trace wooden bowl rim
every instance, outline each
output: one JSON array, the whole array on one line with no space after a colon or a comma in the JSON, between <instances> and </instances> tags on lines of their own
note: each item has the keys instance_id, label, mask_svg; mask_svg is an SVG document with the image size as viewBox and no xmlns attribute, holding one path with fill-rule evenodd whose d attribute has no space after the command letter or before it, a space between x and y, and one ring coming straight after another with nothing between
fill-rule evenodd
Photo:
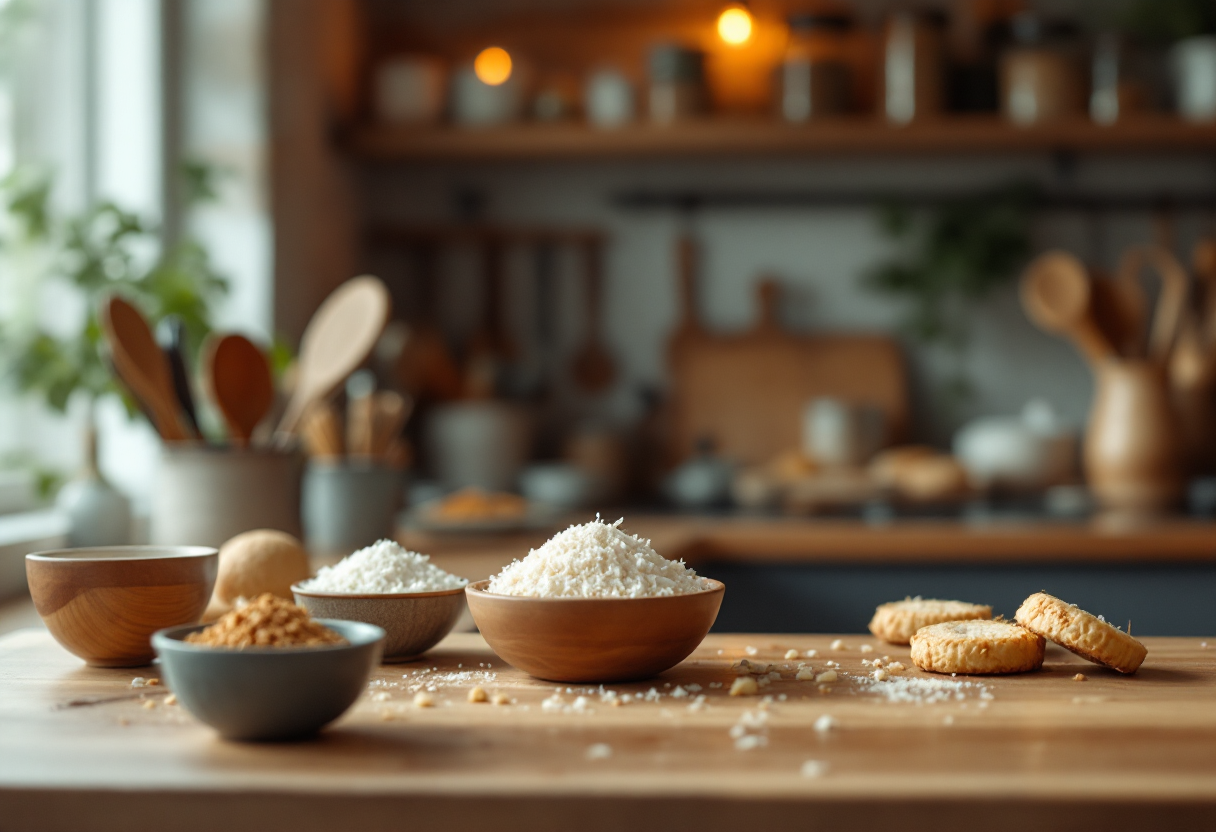
<instances>
[{"instance_id":1,"label":"wooden bowl rim","mask_svg":"<svg viewBox=\"0 0 1216 832\"><path fill-rule=\"evenodd\" d=\"M724 593L725 584L714 579L704 578L711 584L710 588L698 592L664 596L624 597L557 597L535 596L504 595L487 592L484 587L488 585L490 579L472 582L465 588L465 592L471 596L514 602L572 603L603 602L620 603L624 602L643 603L665 602L670 603L690 598L700 598L717 593Z\"/></svg>"},{"instance_id":2,"label":"wooden bowl rim","mask_svg":"<svg viewBox=\"0 0 1216 832\"><path fill-rule=\"evenodd\" d=\"M431 591L412 593L351 593L325 592L301 589L297 583L289 587L294 594L315 598L350 600L404 600L429 598L458 595L463 595L468 585L466 581L466 585L455 589Z\"/></svg>"},{"instance_id":3,"label":"wooden bowl rim","mask_svg":"<svg viewBox=\"0 0 1216 832\"><path fill-rule=\"evenodd\" d=\"M362 648L384 641L387 635L383 628L369 623L339 619L313 618L316 622L339 633L347 640L347 644L312 646L273 647L252 647L234 648L192 644L184 640L184 636L206 628L211 624L180 625L159 630L152 634L151 641L153 648L159 650L163 646L168 649L191 653L226 655L294 655L337 652ZM346 630L351 627L364 631L356 641Z\"/></svg>"},{"instance_id":4,"label":"wooden bowl rim","mask_svg":"<svg viewBox=\"0 0 1216 832\"><path fill-rule=\"evenodd\" d=\"M218 548L203 546L147 545L120 545L113 546L79 547L48 550L27 554L26 560L45 563L63 563L140 562L197 558L218 557ZM103 553L96 557L82 557L77 554L86 552Z\"/></svg>"}]
</instances>

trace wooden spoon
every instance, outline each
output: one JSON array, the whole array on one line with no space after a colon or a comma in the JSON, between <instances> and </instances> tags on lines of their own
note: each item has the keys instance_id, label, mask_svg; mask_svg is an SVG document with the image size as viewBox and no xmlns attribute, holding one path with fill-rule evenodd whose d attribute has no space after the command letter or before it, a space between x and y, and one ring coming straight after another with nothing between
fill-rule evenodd
<instances>
[{"instance_id":1,"label":"wooden spoon","mask_svg":"<svg viewBox=\"0 0 1216 832\"><path fill-rule=\"evenodd\" d=\"M1200 291L1199 306L1200 327L1209 350L1216 350L1216 239L1203 239L1196 243L1192 256L1192 268Z\"/></svg>"},{"instance_id":2,"label":"wooden spoon","mask_svg":"<svg viewBox=\"0 0 1216 832\"><path fill-rule=\"evenodd\" d=\"M1186 302L1188 279L1186 271L1179 261L1166 249L1157 245L1143 245L1128 249L1121 258L1119 270L1119 281L1126 285L1139 285L1140 274L1145 265L1151 265L1162 283L1148 336L1147 356L1155 360L1167 360L1176 338L1181 324Z\"/></svg>"},{"instance_id":3,"label":"wooden spoon","mask_svg":"<svg viewBox=\"0 0 1216 832\"><path fill-rule=\"evenodd\" d=\"M276 431L279 443L283 444L292 435L301 416L311 403L327 396L368 358L387 322L390 309L389 293L381 280L371 276L360 276L347 281L328 297L311 319L302 337L294 391Z\"/></svg>"},{"instance_id":4,"label":"wooden spoon","mask_svg":"<svg viewBox=\"0 0 1216 832\"><path fill-rule=\"evenodd\" d=\"M1091 284L1091 309L1094 320L1106 338L1121 356L1130 358L1143 354L1144 340L1144 299L1136 286L1136 292L1129 292L1122 282L1095 272Z\"/></svg>"},{"instance_id":5,"label":"wooden spoon","mask_svg":"<svg viewBox=\"0 0 1216 832\"><path fill-rule=\"evenodd\" d=\"M583 248L586 276L587 341L574 360L572 370L575 382L586 391L594 393L602 391L611 385L615 378L616 370L612 356L603 344L601 303L602 299L602 246L598 238L586 241Z\"/></svg>"},{"instance_id":6,"label":"wooden spoon","mask_svg":"<svg viewBox=\"0 0 1216 832\"><path fill-rule=\"evenodd\" d=\"M100 323L110 351L111 359L121 381L149 414L154 427L165 441L174 442L186 441L197 438L181 419L177 397L169 364L145 318L132 304L117 296L111 296L102 302L100 313Z\"/></svg>"},{"instance_id":7,"label":"wooden spoon","mask_svg":"<svg viewBox=\"0 0 1216 832\"><path fill-rule=\"evenodd\" d=\"M1022 278L1020 292L1023 307L1029 316L1038 326L1046 331L1066 335L1092 363L1096 365L1116 356L1115 350L1094 321L1091 302L1092 290L1090 279L1084 265L1074 256L1062 251L1050 251L1035 259L1028 267Z\"/></svg>"},{"instance_id":8,"label":"wooden spoon","mask_svg":"<svg viewBox=\"0 0 1216 832\"><path fill-rule=\"evenodd\" d=\"M204 344L203 372L211 396L228 428L230 440L235 447L247 448L254 431L274 405L275 391L273 377L268 359L261 349L247 338L238 334L221 335L212 334Z\"/></svg>"}]
</instances>

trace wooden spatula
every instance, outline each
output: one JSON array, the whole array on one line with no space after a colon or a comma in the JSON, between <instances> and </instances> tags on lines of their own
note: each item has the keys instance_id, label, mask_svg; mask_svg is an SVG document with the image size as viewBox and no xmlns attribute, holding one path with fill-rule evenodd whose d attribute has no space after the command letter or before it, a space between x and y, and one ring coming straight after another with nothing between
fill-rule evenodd
<instances>
[{"instance_id":1,"label":"wooden spatula","mask_svg":"<svg viewBox=\"0 0 1216 832\"><path fill-rule=\"evenodd\" d=\"M1089 360L1095 365L1115 356L1115 350L1093 319L1091 299L1092 287L1086 267L1075 257L1064 251L1050 251L1036 258L1028 267L1021 280L1020 293L1023 307L1031 319L1042 329L1067 336Z\"/></svg>"},{"instance_id":2,"label":"wooden spatula","mask_svg":"<svg viewBox=\"0 0 1216 832\"><path fill-rule=\"evenodd\" d=\"M303 335L297 365L295 389L277 429L277 442L284 444L294 432L301 415L311 403L327 396L368 358L387 322L390 309L390 297L387 289L379 279L371 276L362 276L347 281L328 297L311 319Z\"/></svg>"},{"instance_id":3,"label":"wooden spatula","mask_svg":"<svg viewBox=\"0 0 1216 832\"><path fill-rule=\"evenodd\" d=\"M238 334L217 335L213 333L204 344L203 372L210 395L228 428L230 440L234 446L241 448L248 447L254 431L273 406L275 394L273 377L267 357L261 349L247 338Z\"/></svg>"},{"instance_id":4,"label":"wooden spatula","mask_svg":"<svg viewBox=\"0 0 1216 832\"><path fill-rule=\"evenodd\" d=\"M103 300L100 312L100 324L110 351L110 358L120 379L151 417L154 427L166 442L189 441L197 437L182 420L169 364L145 318L132 304L115 295Z\"/></svg>"}]
</instances>

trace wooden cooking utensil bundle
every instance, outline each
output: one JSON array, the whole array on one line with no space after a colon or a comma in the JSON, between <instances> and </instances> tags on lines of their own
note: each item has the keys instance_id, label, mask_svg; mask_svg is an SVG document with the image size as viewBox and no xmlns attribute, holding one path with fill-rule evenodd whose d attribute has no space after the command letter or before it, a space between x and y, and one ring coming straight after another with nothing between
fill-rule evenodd
<instances>
[{"instance_id":1,"label":"wooden cooking utensil bundle","mask_svg":"<svg viewBox=\"0 0 1216 832\"><path fill-rule=\"evenodd\" d=\"M345 425L334 404L328 401L317 402L307 409L301 419L300 428L306 451L314 458L333 461L345 458L355 462L379 463L398 470L407 467L411 457L409 446L400 435L413 410L413 400L392 391L377 391L358 396L348 396Z\"/></svg>"},{"instance_id":2,"label":"wooden cooking utensil bundle","mask_svg":"<svg viewBox=\"0 0 1216 832\"><path fill-rule=\"evenodd\" d=\"M1046 252L1030 264L1021 281L1021 299L1027 314L1041 329L1070 339L1089 362L1098 379L1085 445L1085 466L1090 485L1101 501L1109 507L1137 510L1159 510L1177 503L1182 496L1186 463L1211 453L1210 417L1216 413L1216 322L1211 287L1216 284L1216 253L1206 241L1196 248L1195 265L1203 295L1188 308L1188 298L1193 298L1186 269L1166 248L1150 245L1133 247L1124 253L1115 278L1093 276L1079 259L1063 251ZM1141 274L1150 269L1160 283L1152 313Z\"/></svg>"},{"instance_id":3,"label":"wooden cooking utensil bundle","mask_svg":"<svg viewBox=\"0 0 1216 832\"><path fill-rule=\"evenodd\" d=\"M273 439L278 446L289 444L302 414L315 403L324 399L368 358L389 317L388 289L376 278L364 275L346 282L328 297L308 324L302 340L294 390ZM109 360L117 376L140 406L165 442L196 442L202 439L196 420L180 325L169 325L169 346L162 350L143 315L131 303L116 295L103 302L100 318ZM202 359L203 384L224 420L233 447L249 447L255 430L273 409L276 392L270 366L264 351L242 335L212 333L204 343Z\"/></svg>"}]
</instances>

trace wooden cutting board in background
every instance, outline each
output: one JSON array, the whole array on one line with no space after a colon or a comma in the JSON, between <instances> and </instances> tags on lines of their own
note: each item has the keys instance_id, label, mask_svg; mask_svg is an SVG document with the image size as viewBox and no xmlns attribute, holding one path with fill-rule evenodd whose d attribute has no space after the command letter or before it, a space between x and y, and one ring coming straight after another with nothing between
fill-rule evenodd
<instances>
[{"instance_id":1,"label":"wooden cutting board in background","mask_svg":"<svg viewBox=\"0 0 1216 832\"><path fill-rule=\"evenodd\" d=\"M739 335L719 335L707 331L695 314L691 241L681 241L680 271L683 319L670 345L671 401L671 459L679 461L693 452L701 438L711 438L717 454L743 464L763 463L784 451L800 447L803 408L811 399L827 396L879 406L886 417L886 445L904 440L909 418L908 383L899 345L889 337L867 334L803 334L784 331L777 322L778 284L763 280L758 286L760 317L755 329Z\"/></svg>"}]
</instances>

